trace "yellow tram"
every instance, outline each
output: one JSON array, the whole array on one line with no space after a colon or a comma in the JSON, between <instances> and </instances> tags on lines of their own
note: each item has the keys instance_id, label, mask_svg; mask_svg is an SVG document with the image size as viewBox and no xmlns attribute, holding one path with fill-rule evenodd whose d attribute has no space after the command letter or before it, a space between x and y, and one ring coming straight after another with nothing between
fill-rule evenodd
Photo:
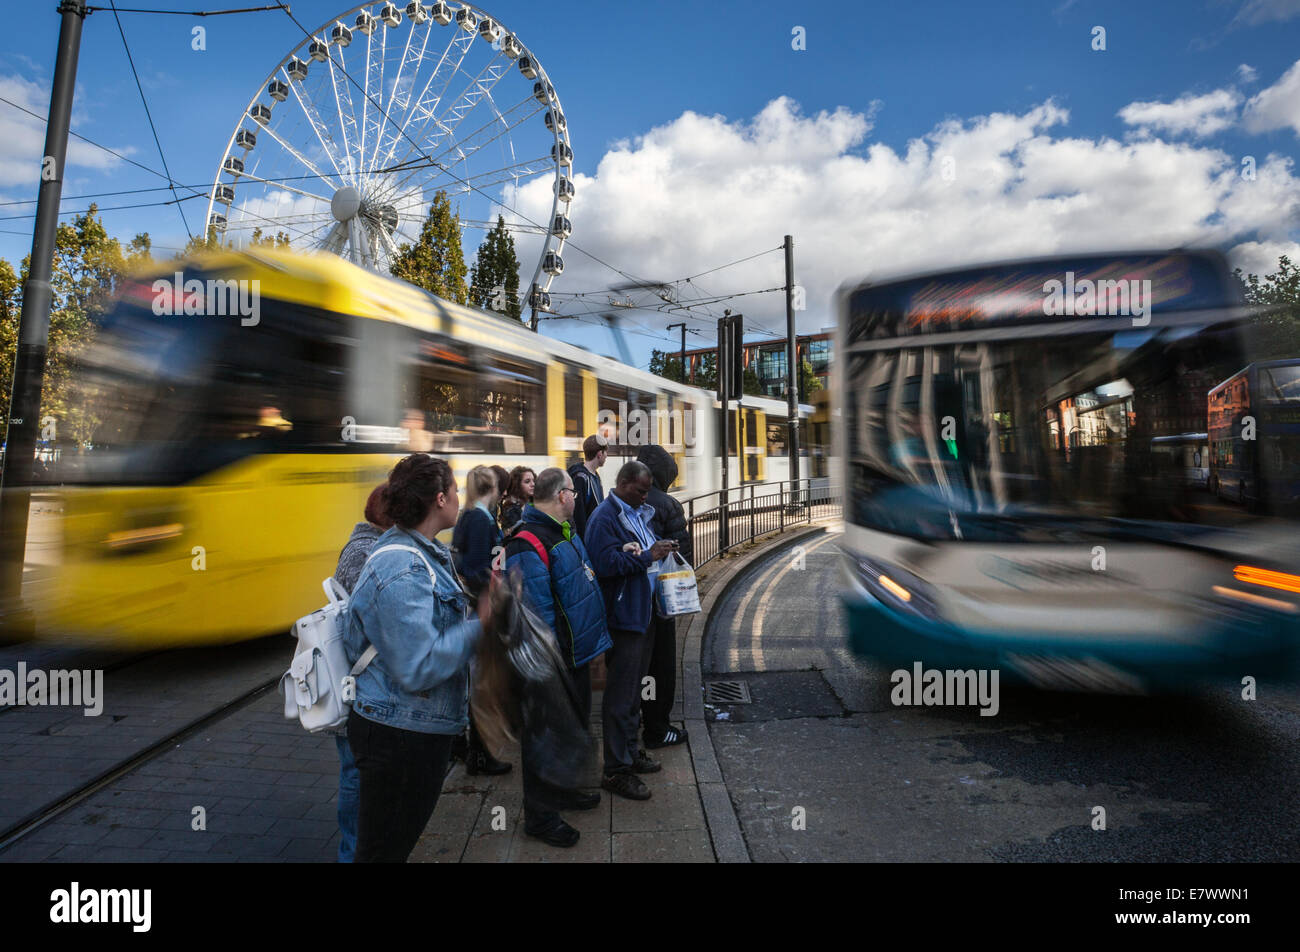
<instances>
[{"instance_id":1,"label":"yellow tram","mask_svg":"<svg viewBox=\"0 0 1300 952\"><path fill-rule=\"evenodd\" d=\"M210 254L131 276L102 320L80 363L77 402L89 416L93 435L76 450L62 452L56 479L63 510L48 602L41 598L42 636L100 638L132 647L233 641L282 631L322 601L321 587L372 489L403 454L426 450L448 459L460 482L474 464L564 466L579 458L581 440L603 426L616 442L602 475L606 487L639 442L658 442L678 459L680 474L673 491L693 496L719 487L721 435L715 396L539 335L499 315L449 303L401 281L370 273L335 257L262 250ZM767 452L785 421L784 402L747 396L732 417L742 443L732 466L732 484L785 478L787 462ZM212 290L241 307L213 306Z\"/></svg>"}]
</instances>

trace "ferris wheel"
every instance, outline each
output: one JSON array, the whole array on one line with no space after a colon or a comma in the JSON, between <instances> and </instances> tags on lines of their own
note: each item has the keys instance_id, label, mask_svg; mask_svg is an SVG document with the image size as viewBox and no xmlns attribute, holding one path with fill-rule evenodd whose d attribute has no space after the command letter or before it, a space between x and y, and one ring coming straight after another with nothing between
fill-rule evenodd
<instances>
[{"instance_id":1,"label":"ferris wheel","mask_svg":"<svg viewBox=\"0 0 1300 952\"><path fill-rule=\"evenodd\" d=\"M294 249L330 251L369 269L387 274L402 243L416 241L436 191L445 191L465 226L490 228L527 182L549 176L554 197L548 221L514 224L514 230L542 236L528 303L540 311L550 307L549 286L563 270L562 251L572 229L567 213L575 192L571 177L573 154L559 97L534 53L496 19L471 4L366 3L327 21L285 56L254 95L231 135L214 180L207 213L208 228L236 248L248 243L258 229L267 237L286 232Z\"/></svg>"}]
</instances>

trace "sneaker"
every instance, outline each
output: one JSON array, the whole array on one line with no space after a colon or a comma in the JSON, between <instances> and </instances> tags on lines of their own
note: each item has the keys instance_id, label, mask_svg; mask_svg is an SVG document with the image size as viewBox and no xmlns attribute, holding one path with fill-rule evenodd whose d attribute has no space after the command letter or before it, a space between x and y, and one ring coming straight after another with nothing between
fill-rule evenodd
<instances>
[{"instance_id":1,"label":"sneaker","mask_svg":"<svg viewBox=\"0 0 1300 952\"><path fill-rule=\"evenodd\" d=\"M638 774L648 774L657 772L662 769L662 764L651 759L645 750L640 750L637 757L632 766L632 770Z\"/></svg>"},{"instance_id":2,"label":"sneaker","mask_svg":"<svg viewBox=\"0 0 1300 952\"><path fill-rule=\"evenodd\" d=\"M622 772L604 776L601 784L602 788L623 797L634 800L648 800L651 796L651 790L634 773Z\"/></svg>"},{"instance_id":3,"label":"sneaker","mask_svg":"<svg viewBox=\"0 0 1300 952\"><path fill-rule=\"evenodd\" d=\"M688 736L685 728L670 725L662 735L657 740L646 739L646 748L653 749L680 744L686 741Z\"/></svg>"},{"instance_id":4,"label":"sneaker","mask_svg":"<svg viewBox=\"0 0 1300 952\"><path fill-rule=\"evenodd\" d=\"M549 845L561 848L568 848L573 846L579 841L580 832L561 819L557 818L554 823L540 830L532 831L525 828L526 835L536 838Z\"/></svg>"}]
</instances>

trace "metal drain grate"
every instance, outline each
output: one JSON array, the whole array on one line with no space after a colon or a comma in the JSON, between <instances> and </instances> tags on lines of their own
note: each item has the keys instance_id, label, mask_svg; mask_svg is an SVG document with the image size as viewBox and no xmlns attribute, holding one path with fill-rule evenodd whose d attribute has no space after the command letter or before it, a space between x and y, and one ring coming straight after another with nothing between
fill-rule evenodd
<instances>
[{"instance_id":1,"label":"metal drain grate","mask_svg":"<svg viewBox=\"0 0 1300 952\"><path fill-rule=\"evenodd\" d=\"M747 681L732 680L734 681L717 681L706 684L704 690L706 703L715 704L747 704L752 703Z\"/></svg>"}]
</instances>

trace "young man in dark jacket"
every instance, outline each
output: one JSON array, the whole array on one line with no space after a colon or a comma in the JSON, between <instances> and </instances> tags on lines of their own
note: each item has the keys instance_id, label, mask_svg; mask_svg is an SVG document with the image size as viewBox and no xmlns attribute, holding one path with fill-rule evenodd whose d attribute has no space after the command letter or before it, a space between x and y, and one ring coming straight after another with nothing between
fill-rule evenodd
<instances>
[{"instance_id":1,"label":"young man in dark jacket","mask_svg":"<svg viewBox=\"0 0 1300 952\"><path fill-rule=\"evenodd\" d=\"M669 720L674 701L677 669L676 646L676 618L660 616L656 607L652 627L654 641L648 672L653 681L653 698L642 694L641 708L645 745L648 750L679 744L688 739L685 727L672 725ZM646 501L656 512L649 525L657 537L678 543L678 552L688 565L693 563L693 549L683 506L666 491L677 478L678 468L676 461L663 447L654 444L641 447L637 459L649 468L654 482Z\"/></svg>"},{"instance_id":2,"label":"young man in dark jacket","mask_svg":"<svg viewBox=\"0 0 1300 952\"><path fill-rule=\"evenodd\" d=\"M584 545L571 526L575 492L572 479L558 467L543 470L536 479L533 503L524 508L522 518L506 546L506 571L521 574L524 598L555 634L558 646L567 661L579 701L579 715L585 729L589 725L591 702L590 660L607 651L611 644L600 587ZM528 748L522 756L525 805L525 832L553 846L568 847L577 843L580 834L560 817L559 809L592 809L600 803L600 795L561 790L544 783L535 773Z\"/></svg>"},{"instance_id":3,"label":"young man in dark jacket","mask_svg":"<svg viewBox=\"0 0 1300 952\"><path fill-rule=\"evenodd\" d=\"M638 742L640 685L647 672L654 640L651 628L657 563L676 547L673 542L656 539L649 525L655 511L644 503L652 487L652 475L644 464L632 460L621 468L613 492L590 516L585 541L604 595L612 646L607 655L607 679L602 708L604 740L604 789L633 800L648 800L651 792L636 774L656 772L662 768L641 750Z\"/></svg>"},{"instance_id":4,"label":"young man in dark jacket","mask_svg":"<svg viewBox=\"0 0 1300 952\"><path fill-rule=\"evenodd\" d=\"M604 492L598 470L604 465L607 458L607 440L599 435L593 435L586 438L583 443L584 462L574 463L567 471L572 478L575 491L575 502L573 516L573 524L579 535L585 537L586 525L591 514L604 499Z\"/></svg>"}]
</instances>

